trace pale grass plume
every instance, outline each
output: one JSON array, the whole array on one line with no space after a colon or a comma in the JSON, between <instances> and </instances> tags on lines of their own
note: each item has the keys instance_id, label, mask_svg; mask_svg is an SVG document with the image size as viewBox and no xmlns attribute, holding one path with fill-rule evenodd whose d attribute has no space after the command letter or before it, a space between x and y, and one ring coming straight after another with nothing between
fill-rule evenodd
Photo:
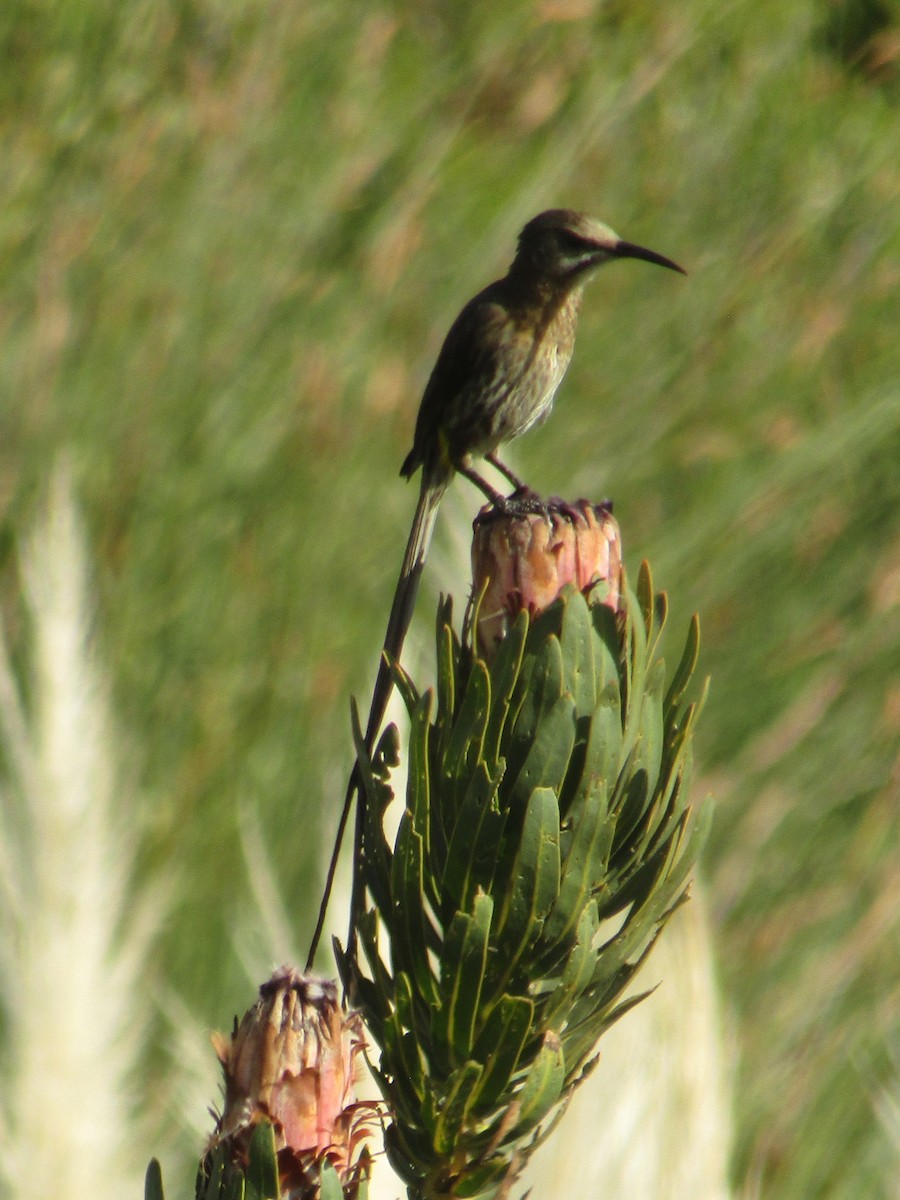
<instances>
[{"instance_id":1,"label":"pale grass plume","mask_svg":"<svg viewBox=\"0 0 900 1200\"><path fill-rule=\"evenodd\" d=\"M165 1178L177 1171L182 1178L185 1168L208 1139L210 1132L210 1111L221 1102L221 1069L212 1046L209 1026L203 1023L174 990L163 986L158 997L158 1006L167 1026L167 1058L169 1066L164 1086L154 1089L152 1118L154 1130L162 1128L164 1136L152 1145L152 1152L163 1164Z\"/></svg>"},{"instance_id":2,"label":"pale grass plume","mask_svg":"<svg viewBox=\"0 0 900 1200\"><path fill-rule=\"evenodd\" d=\"M24 544L19 568L30 633L25 686L12 670L5 638L0 629L0 736L7 773L0 784L0 999L5 1029L5 1077L0 1114L0 1170L4 1195L12 1200L98 1200L140 1195L144 1165L135 1115L136 1068L143 1046L149 1009L146 957L158 924L158 904L134 893L132 877L134 834L127 828L134 801L117 765L107 686L97 660L87 555L68 470L60 466L53 475L46 506Z\"/></svg>"},{"instance_id":3,"label":"pale grass plume","mask_svg":"<svg viewBox=\"0 0 900 1200\"><path fill-rule=\"evenodd\" d=\"M277 870L269 851L265 835L253 804L245 800L240 811L240 842L252 902L241 914L234 926L233 937L235 952L245 971L248 981L255 987L270 974L276 964L301 962L305 956L301 954L292 916L279 888Z\"/></svg>"},{"instance_id":4,"label":"pale grass plume","mask_svg":"<svg viewBox=\"0 0 900 1200\"><path fill-rule=\"evenodd\" d=\"M893 1159L894 1167L888 1194L891 1200L900 1200L900 1063L895 1058L893 1075L887 1084L877 1090L873 1098L873 1104L877 1118L886 1137L888 1145L888 1155Z\"/></svg>"}]
</instances>

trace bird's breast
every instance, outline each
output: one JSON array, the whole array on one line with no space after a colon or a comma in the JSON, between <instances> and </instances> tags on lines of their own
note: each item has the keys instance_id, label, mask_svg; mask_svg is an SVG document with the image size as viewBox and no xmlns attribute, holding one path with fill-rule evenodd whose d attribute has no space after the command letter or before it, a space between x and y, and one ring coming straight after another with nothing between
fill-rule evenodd
<instances>
[{"instance_id":1,"label":"bird's breast","mask_svg":"<svg viewBox=\"0 0 900 1200\"><path fill-rule=\"evenodd\" d=\"M484 454L517 437L545 418L571 359L577 310L577 297L539 292L523 296L511 293L508 279L488 288L463 310L445 342L423 400L417 434L422 460L428 457L428 442L438 431L444 438L451 463L468 454Z\"/></svg>"},{"instance_id":2,"label":"bird's breast","mask_svg":"<svg viewBox=\"0 0 900 1200\"><path fill-rule=\"evenodd\" d=\"M489 439L494 446L512 440L543 420L551 409L554 397L571 359L572 339L566 324L558 322L543 323L534 319L530 325L520 326L510 344L510 350L500 371L492 409Z\"/></svg>"}]
</instances>

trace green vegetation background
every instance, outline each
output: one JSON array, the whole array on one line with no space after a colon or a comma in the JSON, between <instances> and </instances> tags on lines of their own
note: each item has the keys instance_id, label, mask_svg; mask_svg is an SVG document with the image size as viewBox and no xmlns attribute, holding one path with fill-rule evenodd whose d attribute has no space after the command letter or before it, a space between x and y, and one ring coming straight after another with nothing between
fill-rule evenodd
<instances>
[{"instance_id":1,"label":"green vegetation background","mask_svg":"<svg viewBox=\"0 0 900 1200\"><path fill-rule=\"evenodd\" d=\"M705 863L722 979L738 1042L736 1180L774 1200L889 1196L900 1152L877 1118L882 1088L897 1088L900 1014L900 735L900 14L896 4L686 0L682 5L582 0L455 4L167 0L7 0L0 11L0 584L21 654L28 632L16 625L14 551L60 449L70 453L96 559L100 637L136 782L128 803L146 868L172 862L187 881L151 975L172 983L207 1024L221 1026L250 999L229 929L248 897L237 832L242 805L257 813L303 948L312 926L322 850L349 764L348 698L367 689L415 496L397 477L431 360L457 307L507 264L518 227L543 206L581 207L690 268L685 281L637 263L609 267L588 290L575 360L549 423L517 446L517 464L541 492L614 497L632 572L645 555L672 598L676 631L699 609L713 690L700 730L701 783L718 796L717 828Z\"/></svg>"}]
</instances>

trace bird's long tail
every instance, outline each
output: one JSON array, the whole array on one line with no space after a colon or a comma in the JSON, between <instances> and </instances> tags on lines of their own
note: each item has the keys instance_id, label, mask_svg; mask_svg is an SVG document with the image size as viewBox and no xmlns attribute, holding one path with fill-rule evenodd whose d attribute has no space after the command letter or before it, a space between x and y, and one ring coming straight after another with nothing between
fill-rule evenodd
<instances>
[{"instance_id":1,"label":"bird's long tail","mask_svg":"<svg viewBox=\"0 0 900 1200\"><path fill-rule=\"evenodd\" d=\"M365 737L366 749L371 751L383 720L392 689L391 663L399 659L413 613L419 582L432 537L438 508L449 483L449 476L435 478L429 473L423 472L421 489L392 604L371 702Z\"/></svg>"},{"instance_id":2,"label":"bird's long tail","mask_svg":"<svg viewBox=\"0 0 900 1200\"><path fill-rule=\"evenodd\" d=\"M364 741L367 752L371 752L383 721L392 689L392 663L398 661L412 617L420 578L431 540L439 505L453 472L441 474L423 469L420 493L391 608L371 701ZM307 971L311 970L323 928L340 850L354 796L360 794L361 780L358 761L354 765L348 784L307 962ZM353 950L357 918L362 901L362 888L358 871L354 870L348 952ZM363 812L361 802L357 807L354 847L354 864L358 857L362 838Z\"/></svg>"}]
</instances>

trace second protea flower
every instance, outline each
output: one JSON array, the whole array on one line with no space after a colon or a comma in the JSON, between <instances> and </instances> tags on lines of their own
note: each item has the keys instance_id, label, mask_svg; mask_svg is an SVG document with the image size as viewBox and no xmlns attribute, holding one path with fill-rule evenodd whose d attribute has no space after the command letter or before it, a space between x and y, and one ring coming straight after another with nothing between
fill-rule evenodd
<instances>
[{"instance_id":1,"label":"second protea flower","mask_svg":"<svg viewBox=\"0 0 900 1200\"><path fill-rule=\"evenodd\" d=\"M335 983L282 966L260 988L259 998L235 1027L230 1038L214 1035L214 1044L225 1074L225 1104L198 1181L197 1197L206 1200L230 1195L228 1182L265 1169L265 1157L257 1135L264 1132L274 1153L271 1193L286 1200L318 1200L323 1169L333 1170L345 1196L353 1200L370 1167L365 1141L374 1112L372 1105L355 1102L354 1085L357 1061L365 1046L359 1016L343 1014ZM255 1153L260 1161L251 1169Z\"/></svg>"}]
</instances>

